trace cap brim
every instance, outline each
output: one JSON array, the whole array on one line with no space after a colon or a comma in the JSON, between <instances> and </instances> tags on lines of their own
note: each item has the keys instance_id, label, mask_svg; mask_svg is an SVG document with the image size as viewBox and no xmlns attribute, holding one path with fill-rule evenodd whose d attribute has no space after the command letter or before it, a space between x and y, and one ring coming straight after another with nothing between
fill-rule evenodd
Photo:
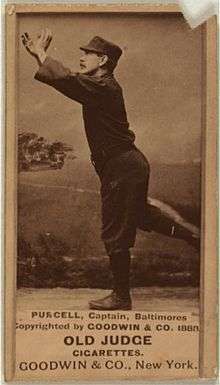
<instances>
[{"instance_id":1,"label":"cap brim","mask_svg":"<svg viewBox=\"0 0 220 385\"><path fill-rule=\"evenodd\" d=\"M95 49L95 48L88 46L82 46L78 48L80 48L80 50L81 50L89 52L99 53L103 53L103 51Z\"/></svg>"}]
</instances>

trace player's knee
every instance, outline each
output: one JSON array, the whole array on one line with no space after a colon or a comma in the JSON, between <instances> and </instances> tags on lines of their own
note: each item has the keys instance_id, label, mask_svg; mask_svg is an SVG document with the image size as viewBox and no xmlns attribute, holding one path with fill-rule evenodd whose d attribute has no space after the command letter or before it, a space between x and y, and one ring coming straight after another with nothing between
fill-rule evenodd
<instances>
[{"instance_id":1,"label":"player's knee","mask_svg":"<svg viewBox=\"0 0 220 385\"><path fill-rule=\"evenodd\" d=\"M126 257L130 256L130 252L129 248L120 247L116 247L111 250L109 255L112 257L118 258L125 257Z\"/></svg>"}]
</instances>

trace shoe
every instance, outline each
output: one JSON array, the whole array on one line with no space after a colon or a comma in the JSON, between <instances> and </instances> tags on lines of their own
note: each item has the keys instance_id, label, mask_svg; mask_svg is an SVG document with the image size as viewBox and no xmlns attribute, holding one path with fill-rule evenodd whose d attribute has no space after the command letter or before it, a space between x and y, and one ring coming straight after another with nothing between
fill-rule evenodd
<instances>
[{"instance_id":1,"label":"shoe","mask_svg":"<svg viewBox=\"0 0 220 385\"><path fill-rule=\"evenodd\" d=\"M200 238L198 237L193 237L193 236L190 238L188 238L188 243L193 247L199 252L200 252Z\"/></svg>"},{"instance_id":2,"label":"shoe","mask_svg":"<svg viewBox=\"0 0 220 385\"><path fill-rule=\"evenodd\" d=\"M199 231L190 231L190 230L180 226L181 225L173 225L172 228L171 233L171 237L174 237L179 238L184 240L190 245L195 248L199 253L200 249L200 236Z\"/></svg>"},{"instance_id":3,"label":"shoe","mask_svg":"<svg viewBox=\"0 0 220 385\"><path fill-rule=\"evenodd\" d=\"M122 297L118 295L114 290L111 294L104 298L99 300L90 301L89 304L90 309L99 310L131 310L132 306L130 295L126 297Z\"/></svg>"}]
</instances>

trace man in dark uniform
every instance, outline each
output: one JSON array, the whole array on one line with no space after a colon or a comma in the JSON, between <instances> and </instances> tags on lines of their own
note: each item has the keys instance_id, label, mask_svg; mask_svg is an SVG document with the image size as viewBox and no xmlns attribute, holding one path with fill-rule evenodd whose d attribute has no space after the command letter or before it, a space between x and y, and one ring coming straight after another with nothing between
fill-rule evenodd
<instances>
[{"instance_id":1,"label":"man in dark uniform","mask_svg":"<svg viewBox=\"0 0 220 385\"><path fill-rule=\"evenodd\" d=\"M86 134L91 153L91 159L101 183L102 219L102 239L110 259L110 265L113 276L114 288L110 295L102 299L90 302L90 308L101 310L131 309L130 287L129 282L130 260L130 248L134 246L137 227L148 231L150 224L150 216L154 214L154 208L147 207L147 195L149 175L149 165L147 160L134 144L135 134L129 129L122 90L115 78L113 72L122 53L120 47L98 36L94 37L88 44L80 48L83 54L80 60L80 73L73 73L59 62L47 56L46 51L52 39L51 33L46 29L35 42L30 39L26 32L22 37L23 43L30 54L36 58L39 65L39 69L34 78L49 85L66 96L82 104L84 122ZM161 226L167 235L171 234L172 222L162 219ZM157 226L161 220L157 220Z\"/></svg>"}]
</instances>

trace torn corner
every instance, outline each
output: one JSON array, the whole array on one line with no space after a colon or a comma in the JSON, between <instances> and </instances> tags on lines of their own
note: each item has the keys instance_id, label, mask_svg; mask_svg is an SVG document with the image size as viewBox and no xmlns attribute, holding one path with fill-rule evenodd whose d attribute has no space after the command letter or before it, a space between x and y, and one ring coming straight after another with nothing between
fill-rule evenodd
<instances>
[{"instance_id":1,"label":"torn corner","mask_svg":"<svg viewBox=\"0 0 220 385\"><path fill-rule=\"evenodd\" d=\"M182 12L186 20L189 24L191 28L195 28L201 24L206 21L211 17L218 14L218 0L204 0L200 1L190 0L179 0L179 4Z\"/></svg>"}]
</instances>

